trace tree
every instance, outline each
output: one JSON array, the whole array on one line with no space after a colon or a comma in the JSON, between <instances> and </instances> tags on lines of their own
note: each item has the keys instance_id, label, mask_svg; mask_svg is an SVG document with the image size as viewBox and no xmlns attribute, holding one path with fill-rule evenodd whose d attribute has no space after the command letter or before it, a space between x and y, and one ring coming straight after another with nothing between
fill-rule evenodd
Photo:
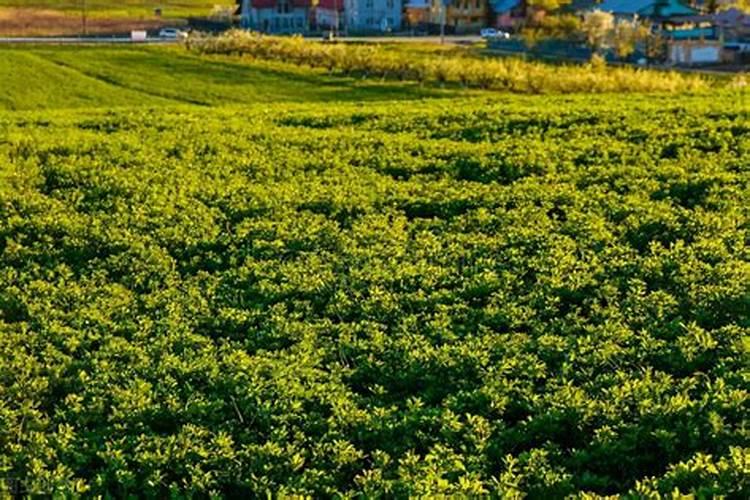
<instances>
[{"instance_id":1,"label":"tree","mask_svg":"<svg viewBox=\"0 0 750 500\"><path fill-rule=\"evenodd\" d=\"M564 6L570 4L572 0L526 0L526 19L525 23L534 26L540 25L544 19L547 13L554 12L560 9Z\"/></svg>"},{"instance_id":2,"label":"tree","mask_svg":"<svg viewBox=\"0 0 750 500\"><path fill-rule=\"evenodd\" d=\"M549 12L557 11L564 6L570 4L572 0L528 0L526 3L527 8L534 10Z\"/></svg>"},{"instance_id":3,"label":"tree","mask_svg":"<svg viewBox=\"0 0 750 500\"><path fill-rule=\"evenodd\" d=\"M648 33L645 39L645 46L647 58L652 61L662 61L666 58L667 52L667 46L666 41L662 35L658 32Z\"/></svg>"},{"instance_id":4,"label":"tree","mask_svg":"<svg viewBox=\"0 0 750 500\"><path fill-rule=\"evenodd\" d=\"M612 31L614 27L614 16L610 13L597 10L586 12L581 28L586 37L587 42L594 52L598 52L607 46Z\"/></svg>"},{"instance_id":5,"label":"tree","mask_svg":"<svg viewBox=\"0 0 750 500\"><path fill-rule=\"evenodd\" d=\"M636 20L620 20L615 23L611 33L611 45L618 58L625 59L635 51L636 45L639 41L646 40L649 34L649 29L645 26Z\"/></svg>"},{"instance_id":6,"label":"tree","mask_svg":"<svg viewBox=\"0 0 750 500\"><path fill-rule=\"evenodd\" d=\"M717 10L726 10L732 8L736 8L746 13L750 13L750 0L735 0L729 3L723 3L717 6Z\"/></svg>"},{"instance_id":7,"label":"tree","mask_svg":"<svg viewBox=\"0 0 750 500\"><path fill-rule=\"evenodd\" d=\"M573 15L567 14L558 14L560 15L546 16L537 23L523 30L521 34L527 46L532 47L540 41L544 39L550 38L570 40L578 40L581 33L581 23L579 18Z\"/></svg>"}]
</instances>

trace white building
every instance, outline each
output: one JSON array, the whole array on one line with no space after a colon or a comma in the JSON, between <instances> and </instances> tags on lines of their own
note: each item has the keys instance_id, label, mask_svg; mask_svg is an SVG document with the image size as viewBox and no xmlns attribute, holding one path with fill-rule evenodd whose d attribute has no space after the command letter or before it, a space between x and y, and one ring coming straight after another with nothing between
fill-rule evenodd
<instances>
[{"instance_id":1,"label":"white building","mask_svg":"<svg viewBox=\"0 0 750 500\"><path fill-rule=\"evenodd\" d=\"M346 19L346 27L348 31L355 32L380 32L397 31L401 29L402 19L402 0L344 0L344 7Z\"/></svg>"},{"instance_id":2,"label":"white building","mask_svg":"<svg viewBox=\"0 0 750 500\"><path fill-rule=\"evenodd\" d=\"M315 10L316 24L319 29L327 29L342 30L345 19L344 11L345 5L345 0L319 0L318 4Z\"/></svg>"}]
</instances>

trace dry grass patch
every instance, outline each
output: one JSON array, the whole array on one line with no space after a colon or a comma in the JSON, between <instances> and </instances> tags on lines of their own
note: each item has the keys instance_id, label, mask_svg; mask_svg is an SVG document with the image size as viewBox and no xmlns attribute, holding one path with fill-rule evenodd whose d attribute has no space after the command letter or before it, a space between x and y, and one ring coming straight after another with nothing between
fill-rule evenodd
<instances>
[{"instance_id":1,"label":"dry grass patch","mask_svg":"<svg viewBox=\"0 0 750 500\"><path fill-rule=\"evenodd\" d=\"M82 17L77 13L35 8L0 8L0 36L35 36L78 35L83 33ZM100 17L96 16L87 18L86 31L90 34L113 34L126 33L132 30L154 30L168 24L173 26L178 21L153 18L120 18Z\"/></svg>"}]
</instances>

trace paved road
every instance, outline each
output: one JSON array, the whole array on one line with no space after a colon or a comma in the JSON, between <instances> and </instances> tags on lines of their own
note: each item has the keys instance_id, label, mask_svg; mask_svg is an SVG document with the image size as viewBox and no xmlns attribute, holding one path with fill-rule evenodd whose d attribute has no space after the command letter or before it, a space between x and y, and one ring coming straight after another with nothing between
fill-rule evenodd
<instances>
[{"instance_id":1,"label":"paved road","mask_svg":"<svg viewBox=\"0 0 750 500\"><path fill-rule=\"evenodd\" d=\"M0 37L0 44L113 44L145 43L152 44L166 44L179 42L177 40L151 37L144 41L134 41L128 36L101 36L98 37ZM370 37L340 37L335 40L348 43L353 42L384 43L440 43L440 36L374 36ZM445 36L445 44L470 44L483 40L478 36ZM320 37L309 37L314 40L320 40Z\"/></svg>"},{"instance_id":2,"label":"paved road","mask_svg":"<svg viewBox=\"0 0 750 500\"><path fill-rule=\"evenodd\" d=\"M150 38L144 41L133 41L130 37L124 36L103 36L101 37L0 37L0 44L43 44L47 43L52 44L102 44L139 43L156 44L175 43L179 40L172 39Z\"/></svg>"}]
</instances>

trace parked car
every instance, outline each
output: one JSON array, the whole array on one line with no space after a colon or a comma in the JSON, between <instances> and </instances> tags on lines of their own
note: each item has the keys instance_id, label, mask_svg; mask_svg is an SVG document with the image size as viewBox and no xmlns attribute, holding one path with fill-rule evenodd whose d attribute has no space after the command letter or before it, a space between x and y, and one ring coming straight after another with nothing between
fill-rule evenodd
<instances>
[{"instance_id":1,"label":"parked car","mask_svg":"<svg viewBox=\"0 0 750 500\"><path fill-rule=\"evenodd\" d=\"M480 37L487 39L495 39L497 38L506 39L510 38L510 34L506 32L499 30L494 29L496 28L483 28L480 32Z\"/></svg>"},{"instance_id":2,"label":"parked car","mask_svg":"<svg viewBox=\"0 0 750 500\"><path fill-rule=\"evenodd\" d=\"M159 31L158 37L168 39L174 39L185 38L187 35L187 33L179 29L175 28L164 28Z\"/></svg>"},{"instance_id":3,"label":"parked car","mask_svg":"<svg viewBox=\"0 0 750 500\"><path fill-rule=\"evenodd\" d=\"M495 38L497 35L497 30L493 28L482 28L480 32L480 36L483 38Z\"/></svg>"}]
</instances>

